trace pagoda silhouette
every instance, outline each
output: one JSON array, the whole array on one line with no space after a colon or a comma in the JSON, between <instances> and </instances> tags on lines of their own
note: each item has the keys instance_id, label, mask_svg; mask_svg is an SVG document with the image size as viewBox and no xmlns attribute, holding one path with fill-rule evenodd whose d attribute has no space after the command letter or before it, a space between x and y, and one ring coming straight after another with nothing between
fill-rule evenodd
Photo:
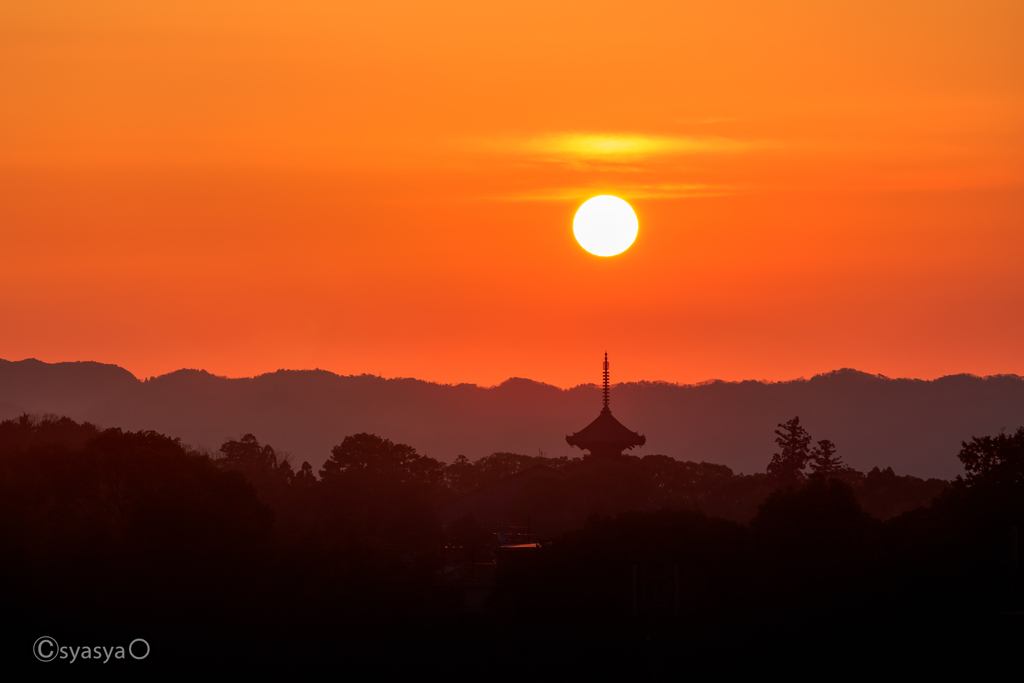
<instances>
[{"instance_id":1,"label":"pagoda silhouette","mask_svg":"<svg viewBox=\"0 0 1024 683\"><path fill-rule=\"evenodd\" d=\"M609 364L606 351L603 366L603 407L598 417L582 430L566 437L567 444L590 452L592 457L614 457L622 455L623 450L645 445L646 436L630 430L612 416L609 406Z\"/></svg>"}]
</instances>

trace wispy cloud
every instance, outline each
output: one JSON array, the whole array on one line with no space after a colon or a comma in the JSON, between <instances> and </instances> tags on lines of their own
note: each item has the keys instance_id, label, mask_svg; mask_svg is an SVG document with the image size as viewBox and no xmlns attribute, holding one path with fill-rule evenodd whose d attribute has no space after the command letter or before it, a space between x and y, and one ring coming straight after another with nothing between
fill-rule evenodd
<instances>
[{"instance_id":1,"label":"wispy cloud","mask_svg":"<svg viewBox=\"0 0 1024 683\"><path fill-rule=\"evenodd\" d=\"M733 187L692 184L674 184L670 183L654 184L629 184L617 183L612 187L596 186L574 187L540 188L507 194L492 198L502 201L565 201L582 199L601 194L613 194L628 199L663 199L725 196L733 193Z\"/></svg>"},{"instance_id":2,"label":"wispy cloud","mask_svg":"<svg viewBox=\"0 0 1024 683\"><path fill-rule=\"evenodd\" d=\"M501 201L575 201L599 194L611 194L628 199L667 199L732 195L738 188L694 182L680 182L684 170L680 163L686 155L738 153L755 145L730 138L710 136L676 136L623 133L562 132L519 138L494 138L469 142L475 151L487 154L496 154L526 165L534 171L528 177L536 181L535 187L520 187L487 199Z\"/></svg>"},{"instance_id":3,"label":"wispy cloud","mask_svg":"<svg viewBox=\"0 0 1024 683\"><path fill-rule=\"evenodd\" d=\"M601 133L555 133L530 138L520 139L491 140L482 145L482 149L551 160L597 160L620 161L635 160L657 156L667 156L704 153L738 152L750 147L748 143L726 138L709 136L691 137Z\"/></svg>"}]
</instances>

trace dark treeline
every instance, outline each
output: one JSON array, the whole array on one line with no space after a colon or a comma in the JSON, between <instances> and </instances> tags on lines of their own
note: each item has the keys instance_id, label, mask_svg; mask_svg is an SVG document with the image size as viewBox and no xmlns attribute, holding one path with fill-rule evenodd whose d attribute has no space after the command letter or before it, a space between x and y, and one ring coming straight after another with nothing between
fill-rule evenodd
<instances>
[{"instance_id":1,"label":"dark treeline","mask_svg":"<svg viewBox=\"0 0 1024 683\"><path fill-rule=\"evenodd\" d=\"M0 423L0 550L6 615L27 625L25 652L36 635L145 633L178 663L223 659L227 640L235 657L275 652L285 662L292 643L316 642L321 651L367 656L374 647L447 648L450 633L472 643L480 657L508 646L560 653L568 641L581 647L652 648L658 653L759 645L792 630L816 634L820 646L836 647L834 639L888 628L894 617L918 626L970 622L1005 629L1000 615L1013 611L1019 584L1016 550L1024 515L1024 431L970 439L959 452L966 474L952 483L897 475L890 469L860 473L844 466L832 443L812 440L795 417L777 431L778 449L762 474L738 475L722 465L676 461L665 456L557 459L498 453L473 461L461 457L447 465L373 434L347 436L317 473L249 435L225 442L217 453L201 453L158 433L99 429L67 419L23 417ZM531 482L517 498L543 542L526 563L498 572L479 610L466 614L465 585L445 580L445 546L466 542L497 545L488 529L470 517L442 524L443 506L473 491L541 463L565 475Z\"/></svg>"}]
</instances>

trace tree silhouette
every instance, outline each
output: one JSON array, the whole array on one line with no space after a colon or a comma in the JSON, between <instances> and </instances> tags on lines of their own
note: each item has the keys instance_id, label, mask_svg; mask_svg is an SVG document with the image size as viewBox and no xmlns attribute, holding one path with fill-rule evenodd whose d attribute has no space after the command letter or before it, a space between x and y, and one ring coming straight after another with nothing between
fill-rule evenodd
<instances>
[{"instance_id":1,"label":"tree silhouette","mask_svg":"<svg viewBox=\"0 0 1024 683\"><path fill-rule=\"evenodd\" d=\"M474 465L468 459L465 455L459 454L455 460L444 468L444 480L446 485L452 494L456 496L462 495L478 488Z\"/></svg>"},{"instance_id":2,"label":"tree silhouette","mask_svg":"<svg viewBox=\"0 0 1024 683\"><path fill-rule=\"evenodd\" d=\"M405 444L398 444L373 434L360 433L346 437L341 444L333 448L331 456L320 471L320 476L325 479L340 474L362 472L375 475L386 475L398 483L410 483L416 481L423 483L434 483L439 481L443 472L443 465L437 460L418 454L414 448Z\"/></svg>"},{"instance_id":3,"label":"tree silhouette","mask_svg":"<svg viewBox=\"0 0 1024 683\"><path fill-rule=\"evenodd\" d=\"M316 477L311 466L308 461L304 461L299 470L294 477L294 482L300 485L311 485L316 482Z\"/></svg>"},{"instance_id":4,"label":"tree silhouette","mask_svg":"<svg viewBox=\"0 0 1024 683\"><path fill-rule=\"evenodd\" d=\"M995 436L973 437L970 443L963 442L958 457L963 464L966 475L963 479L959 477L952 488L965 493L979 517L988 519L993 528L1003 526L1021 528L1024 524L1024 426L1011 435L1001 433Z\"/></svg>"},{"instance_id":5,"label":"tree silhouette","mask_svg":"<svg viewBox=\"0 0 1024 683\"><path fill-rule=\"evenodd\" d=\"M797 416L787 422L778 426L782 431L776 430L776 442L782 451L774 454L767 468L767 473L783 487L789 487L796 486L803 478L803 471L812 456L809 448L812 436L800 425L799 417Z\"/></svg>"},{"instance_id":6,"label":"tree silhouette","mask_svg":"<svg viewBox=\"0 0 1024 683\"><path fill-rule=\"evenodd\" d=\"M262 446L253 434L245 434L239 441L229 440L220 447L221 458L219 464L226 469L240 471L258 487L266 480L271 479L290 480L293 474L292 468L287 457L278 455L269 444Z\"/></svg>"},{"instance_id":7,"label":"tree silhouette","mask_svg":"<svg viewBox=\"0 0 1024 683\"><path fill-rule=\"evenodd\" d=\"M1006 485L1018 486L1024 483L1024 427L1020 427L1012 436L1002 433L996 436L974 437L970 443L962 442L962 448L958 456L966 472L966 486L972 486L986 480Z\"/></svg>"},{"instance_id":8,"label":"tree silhouette","mask_svg":"<svg viewBox=\"0 0 1024 683\"><path fill-rule=\"evenodd\" d=\"M830 440L820 440L810 455L810 463L811 469L814 474L820 475L827 479L833 478L847 469L841 458L835 455L836 451L835 445Z\"/></svg>"}]
</instances>

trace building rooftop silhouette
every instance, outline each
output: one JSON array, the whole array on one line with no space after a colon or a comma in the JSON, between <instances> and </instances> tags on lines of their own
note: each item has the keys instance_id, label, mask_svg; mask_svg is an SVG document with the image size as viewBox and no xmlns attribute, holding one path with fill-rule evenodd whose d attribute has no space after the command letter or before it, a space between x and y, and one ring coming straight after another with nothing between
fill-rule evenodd
<instances>
[{"instance_id":1,"label":"building rooftop silhouette","mask_svg":"<svg viewBox=\"0 0 1024 683\"><path fill-rule=\"evenodd\" d=\"M566 437L567 444L584 450L588 450L592 456L605 457L622 455L623 450L644 445L646 441L646 436L630 430L612 416L609 406L609 364L606 351L603 366L603 407L598 417L582 430Z\"/></svg>"}]
</instances>

